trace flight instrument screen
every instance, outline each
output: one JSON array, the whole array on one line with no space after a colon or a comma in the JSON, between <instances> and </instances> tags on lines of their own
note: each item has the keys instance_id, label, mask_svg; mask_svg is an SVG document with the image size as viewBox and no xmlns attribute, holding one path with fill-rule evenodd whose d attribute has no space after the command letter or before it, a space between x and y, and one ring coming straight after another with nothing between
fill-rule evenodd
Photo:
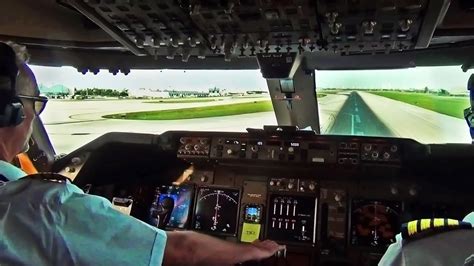
<instances>
[{"instance_id":1,"label":"flight instrument screen","mask_svg":"<svg viewBox=\"0 0 474 266\"><path fill-rule=\"evenodd\" d=\"M198 189L196 200L196 205L194 217L193 229L210 233L225 235L235 235L237 230L237 225L239 206L240 192L238 189L220 188L202 187Z\"/></svg>"},{"instance_id":2,"label":"flight instrument screen","mask_svg":"<svg viewBox=\"0 0 474 266\"><path fill-rule=\"evenodd\" d=\"M174 207L171 213L170 219L166 226L172 228L184 229L188 222L189 212L191 207L193 192L193 186L163 186L161 193L159 197L159 202L163 202L167 198L171 198L174 203Z\"/></svg>"}]
</instances>

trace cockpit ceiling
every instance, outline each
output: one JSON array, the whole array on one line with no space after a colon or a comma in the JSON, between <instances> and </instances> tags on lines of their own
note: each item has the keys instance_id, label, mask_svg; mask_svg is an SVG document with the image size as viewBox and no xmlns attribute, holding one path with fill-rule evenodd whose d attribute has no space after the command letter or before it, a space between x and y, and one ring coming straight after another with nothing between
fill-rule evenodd
<instances>
[{"instance_id":1,"label":"cockpit ceiling","mask_svg":"<svg viewBox=\"0 0 474 266\"><path fill-rule=\"evenodd\" d=\"M416 55L423 49L440 49L441 55L439 60L427 58L426 64L465 64L466 58L450 59L450 53L457 49L474 49L474 2L469 0L353 0L289 0L285 1L267 0L43 0L32 1L24 0L3 0L0 12L0 40L12 39L36 49L33 53L48 50L56 56L59 62L38 62L45 64L69 64L74 54L86 51L96 53L89 65L105 64L107 56L138 56L137 63L129 68L185 67L192 68L201 59L210 59L207 68L256 68L255 55L259 53L275 53L298 52L315 61L335 58L332 64L322 64L321 68L347 69L353 67L344 64L345 60L337 57L356 56L363 62L374 56L386 57L386 61L375 67L406 67L425 64ZM411 60L396 60L398 54L411 54ZM152 64L154 59L159 61L164 63ZM84 62L74 62L76 67Z\"/></svg>"}]
</instances>

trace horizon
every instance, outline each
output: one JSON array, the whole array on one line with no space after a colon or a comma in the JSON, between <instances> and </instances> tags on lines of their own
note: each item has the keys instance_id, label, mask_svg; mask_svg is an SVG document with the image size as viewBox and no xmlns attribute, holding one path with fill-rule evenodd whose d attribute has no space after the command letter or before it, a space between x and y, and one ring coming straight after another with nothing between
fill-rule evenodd
<instances>
[{"instance_id":1,"label":"horizon","mask_svg":"<svg viewBox=\"0 0 474 266\"><path fill-rule=\"evenodd\" d=\"M215 87L234 92L242 92L255 90L268 91L265 79L261 75L259 70L132 70L128 77L120 73L114 76L106 70L102 70L96 75L88 72L85 76L72 67L49 67L32 65L31 67L36 75L38 83L49 88L59 85L72 89L79 89L94 88L136 91L140 89L190 91L205 91ZM316 70L316 83L319 90L330 88L351 89L382 89L419 90L427 87L432 91L444 89L450 92L457 92L466 91L467 80L474 70L470 70L466 73L462 72L459 66L446 66L442 67L423 67L403 69L387 70Z\"/></svg>"}]
</instances>

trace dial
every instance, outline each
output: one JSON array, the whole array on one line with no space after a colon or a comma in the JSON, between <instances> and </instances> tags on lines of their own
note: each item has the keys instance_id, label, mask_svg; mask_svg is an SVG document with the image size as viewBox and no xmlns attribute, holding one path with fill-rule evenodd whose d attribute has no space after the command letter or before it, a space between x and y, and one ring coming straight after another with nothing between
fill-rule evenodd
<instances>
[{"instance_id":1,"label":"dial","mask_svg":"<svg viewBox=\"0 0 474 266\"><path fill-rule=\"evenodd\" d=\"M396 202L369 200L354 200L352 204L351 225L351 241L353 245L362 246L381 247L385 247L394 242L395 240L395 236L399 231L399 219L401 208L401 203Z\"/></svg>"}]
</instances>

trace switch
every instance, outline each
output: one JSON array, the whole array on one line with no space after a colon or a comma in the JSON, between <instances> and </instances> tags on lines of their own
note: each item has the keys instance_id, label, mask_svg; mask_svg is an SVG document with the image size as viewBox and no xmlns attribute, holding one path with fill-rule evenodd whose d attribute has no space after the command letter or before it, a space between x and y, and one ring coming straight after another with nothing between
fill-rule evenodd
<instances>
[{"instance_id":1,"label":"switch","mask_svg":"<svg viewBox=\"0 0 474 266\"><path fill-rule=\"evenodd\" d=\"M276 215L276 211L277 207L278 199L275 199L274 201L273 214Z\"/></svg>"},{"instance_id":2,"label":"switch","mask_svg":"<svg viewBox=\"0 0 474 266\"><path fill-rule=\"evenodd\" d=\"M390 191L393 196L394 195L398 195L399 192L397 187L393 186L390 188Z\"/></svg>"},{"instance_id":3,"label":"switch","mask_svg":"<svg viewBox=\"0 0 474 266\"><path fill-rule=\"evenodd\" d=\"M289 183L287 186L289 190L292 190L294 187L294 183Z\"/></svg>"},{"instance_id":4,"label":"switch","mask_svg":"<svg viewBox=\"0 0 474 266\"><path fill-rule=\"evenodd\" d=\"M275 159L275 150L271 150L271 154L270 155L271 159Z\"/></svg>"}]
</instances>

